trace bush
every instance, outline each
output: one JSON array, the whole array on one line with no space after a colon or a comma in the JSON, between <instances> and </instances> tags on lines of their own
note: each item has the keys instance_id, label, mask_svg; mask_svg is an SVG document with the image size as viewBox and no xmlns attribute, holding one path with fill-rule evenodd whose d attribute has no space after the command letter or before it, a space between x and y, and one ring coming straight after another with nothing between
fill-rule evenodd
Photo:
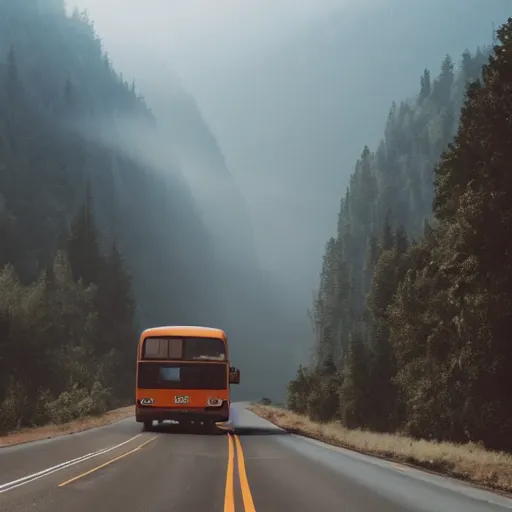
<instances>
[{"instance_id":1,"label":"bush","mask_svg":"<svg viewBox=\"0 0 512 512\"><path fill-rule=\"evenodd\" d=\"M0 433L4 434L10 431L20 428L23 424L27 416L28 408L28 401L26 392L21 383L11 379L4 398L0 406Z\"/></svg>"}]
</instances>

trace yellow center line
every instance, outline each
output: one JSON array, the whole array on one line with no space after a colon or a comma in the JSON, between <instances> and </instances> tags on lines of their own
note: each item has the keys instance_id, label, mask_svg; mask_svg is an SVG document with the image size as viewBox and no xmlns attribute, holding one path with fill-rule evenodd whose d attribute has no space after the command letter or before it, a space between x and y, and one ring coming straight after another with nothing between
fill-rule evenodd
<instances>
[{"instance_id":1,"label":"yellow center line","mask_svg":"<svg viewBox=\"0 0 512 512\"><path fill-rule=\"evenodd\" d=\"M237 450L237 454L238 470L243 501L244 507L245 512L256 512L255 509L251 492L247 477L244 458L242 446L240 440L236 434L234 437Z\"/></svg>"},{"instance_id":2,"label":"yellow center line","mask_svg":"<svg viewBox=\"0 0 512 512\"><path fill-rule=\"evenodd\" d=\"M226 480L225 493L224 508L224 512L235 512L233 479L234 473L234 444L232 436L228 433L228 459Z\"/></svg>"},{"instance_id":3,"label":"yellow center line","mask_svg":"<svg viewBox=\"0 0 512 512\"><path fill-rule=\"evenodd\" d=\"M113 463L125 457L138 451L146 445L155 440L157 436L151 438L140 445L134 449L104 463L72 478L57 485L60 487L62 487L92 473Z\"/></svg>"}]
</instances>

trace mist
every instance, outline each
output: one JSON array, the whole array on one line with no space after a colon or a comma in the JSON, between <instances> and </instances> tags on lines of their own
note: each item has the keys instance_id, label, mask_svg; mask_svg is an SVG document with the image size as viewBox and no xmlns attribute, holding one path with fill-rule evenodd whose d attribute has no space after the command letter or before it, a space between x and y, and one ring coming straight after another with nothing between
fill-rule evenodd
<instances>
[{"instance_id":1,"label":"mist","mask_svg":"<svg viewBox=\"0 0 512 512\"><path fill-rule=\"evenodd\" d=\"M310 301L309 289L315 287L324 243L334 228L338 203L356 159L365 144L374 145L380 137L390 103L412 94L425 67L431 67L435 73L445 53L453 53L456 57L466 49L491 42L493 23L503 22L508 11L501 0L461 2L457 0L431 2L323 0L269 2L223 0L210 9L203 0L186 2L154 0L128 7L120 0L74 0L74 4L89 10L96 27L116 65L128 76L136 78L155 113L164 104L172 83L179 81L194 98L203 117L211 128L223 152L228 167L247 202L254 228L257 249L262 265L291 283L300 275L301 296ZM195 178L195 186L200 187L201 179ZM298 252L301 258L289 258Z\"/></svg>"},{"instance_id":2,"label":"mist","mask_svg":"<svg viewBox=\"0 0 512 512\"><path fill-rule=\"evenodd\" d=\"M158 138L148 137L142 154L165 173L171 163L190 188L203 222L213 237L217 258L231 269L229 279L238 279L277 314L267 327L278 330L285 353L294 353L294 360L265 392L274 392L272 386L284 384L297 360L305 357L311 337L306 311L318 279L325 242L335 229L338 207L353 167L365 144L374 147L380 139L390 104L414 94L424 67L436 73L446 52L457 58L465 50L491 43L493 26L506 20L507 6L501 0L437 0L430 2L367 0L247 1L221 0L213 7L205 1L150 0L130 5L120 0L70 0L68 7L88 10L112 62L128 81L134 80L153 112L160 130ZM264 355L253 337L245 365L251 365L249 381L257 383L256 365ZM230 314L249 323L244 328L268 321L237 303ZM260 285L261 271L273 285L272 289ZM237 321L236 335L243 336L244 325ZM134 140L143 127L130 127ZM125 141L128 148L133 144L127 134ZM186 125L193 116L193 128Z\"/></svg>"}]
</instances>

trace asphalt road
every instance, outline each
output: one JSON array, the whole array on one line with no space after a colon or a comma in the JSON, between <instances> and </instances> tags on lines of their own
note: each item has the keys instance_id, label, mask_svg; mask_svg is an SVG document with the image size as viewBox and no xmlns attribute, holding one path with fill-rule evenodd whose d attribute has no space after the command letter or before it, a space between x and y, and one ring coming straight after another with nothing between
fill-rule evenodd
<instances>
[{"instance_id":1,"label":"asphalt road","mask_svg":"<svg viewBox=\"0 0 512 512\"><path fill-rule=\"evenodd\" d=\"M255 512L320 512L327 511L360 512L501 512L512 510L512 500L456 481L329 446L286 433L246 410L244 404L235 404L231 410L235 434L209 435L177 432L175 427L165 425L152 432L141 432L141 426L130 419L105 427L63 437L0 449L0 512L86 512L109 512L116 510L127 512Z\"/></svg>"}]
</instances>

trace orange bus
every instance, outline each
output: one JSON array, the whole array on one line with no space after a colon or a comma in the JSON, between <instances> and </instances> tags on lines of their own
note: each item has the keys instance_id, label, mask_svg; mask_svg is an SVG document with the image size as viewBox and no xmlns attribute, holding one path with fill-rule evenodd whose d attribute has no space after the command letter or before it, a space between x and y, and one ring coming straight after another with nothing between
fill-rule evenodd
<instances>
[{"instance_id":1,"label":"orange bus","mask_svg":"<svg viewBox=\"0 0 512 512\"><path fill-rule=\"evenodd\" d=\"M230 403L230 384L240 384L240 371L229 363L227 336L221 329L189 326L168 326L151 328L142 332L138 346L136 378L136 422L143 423L145 430L151 430L154 421L174 420L182 424L199 423L214 431L218 422L224 422L229 419Z\"/></svg>"}]
</instances>

